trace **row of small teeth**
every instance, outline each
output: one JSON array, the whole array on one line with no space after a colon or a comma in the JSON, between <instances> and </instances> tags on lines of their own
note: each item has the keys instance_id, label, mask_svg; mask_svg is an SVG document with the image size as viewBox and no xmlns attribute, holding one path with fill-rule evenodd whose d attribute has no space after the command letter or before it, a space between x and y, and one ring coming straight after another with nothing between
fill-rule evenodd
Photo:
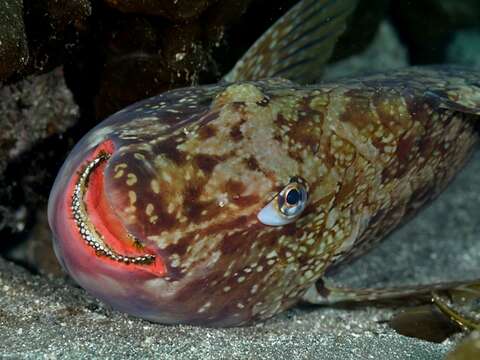
<instances>
[{"instance_id":1,"label":"row of small teeth","mask_svg":"<svg viewBox=\"0 0 480 360\"><path fill-rule=\"evenodd\" d=\"M147 264L153 262L156 256L148 254L141 256L130 257L117 254L104 243L101 236L95 231L91 230L84 220L86 217L86 213L83 201L84 191L81 189L85 189L89 176L94 168L100 164L100 162L107 160L110 156L106 153L102 153L88 164L82 172L75 186L72 198L72 203L71 208L74 220L78 228L80 234L87 244L93 248L98 255L106 256L114 260L128 264Z\"/></svg>"}]
</instances>

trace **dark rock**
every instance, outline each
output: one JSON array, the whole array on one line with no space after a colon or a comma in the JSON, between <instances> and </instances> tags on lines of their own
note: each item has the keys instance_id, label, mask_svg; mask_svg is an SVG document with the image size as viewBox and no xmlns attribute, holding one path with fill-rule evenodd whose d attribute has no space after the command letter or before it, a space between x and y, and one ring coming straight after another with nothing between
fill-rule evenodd
<instances>
[{"instance_id":1,"label":"dark rock","mask_svg":"<svg viewBox=\"0 0 480 360\"><path fill-rule=\"evenodd\" d=\"M72 54L79 42L82 33L88 28L87 23L92 11L89 0L74 0L61 2L54 0L1 0L0 7L0 56L2 60L0 66L0 81L12 82L17 81L29 75L47 72L62 64L68 56Z\"/></svg>"},{"instance_id":2,"label":"dark rock","mask_svg":"<svg viewBox=\"0 0 480 360\"><path fill-rule=\"evenodd\" d=\"M60 68L50 73L38 76L29 77L20 82L0 88L0 111L1 115L0 120L0 165L0 175L5 169L8 162L30 149L40 140L59 133L63 132L74 123L78 115L78 109L74 103L70 92L64 83L62 70Z\"/></svg>"},{"instance_id":3,"label":"dark rock","mask_svg":"<svg viewBox=\"0 0 480 360\"><path fill-rule=\"evenodd\" d=\"M391 14L395 24L402 38L410 50L411 58L411 63L418 64L439 63L444 60L447 47L455 31L465 28L476 26L480 23L480 2L477 0L428 0L418 1L408 0L406 1L398 1L392 2Z\"/></svg>"},{"instance_id":4,"label":"dark rock","mask_svg":"<svg viewBox=\"0 0 480 360\"><path fill-rule=\"evenodd\" d=\"M465 360L480 359L480 332L478 331L474 332L460 343L453 351L448 354L445 360Z\"/></svg>"},{"instance_id":5,"label":"dark rock","mask_svg":"<svg viewBox=\"0 0 480 360\"><path fill-rule=\"evenodd\" d=\"M106 4L122 12L150 15L162 16L174 22L189 20L199 17L210 5L218 1L219 0L135 0L103 0Z\"/></svg>"},{"instance_id":6,"label":"dark rock","mask_svg":"<svg viewBox=\"0 0 480 360\"><path fill-rule=\"evenodd\" d=\"M224 58L215 56L214 50L225 45L224 37L229 28L237 25L251 0L229 0L214 4L202 13L200 17L190 19L188 23L182 22L172 23L158 16L147 16L129 13L123 13L107 8L99 8L96 17L99 21L93 26L91 33L97 34L74 61L66 65L67 77L82 108L99 120L135 101L160 93L169 89L201 83L209 83L218 81L221 75L218 65L226 62ZM180 6L183 2L179 2L175 4Z\"/></svg>"},{"instance_id":7,"label":"dark rock","mask_svg":"<svg viewBox=\"0 0 480 360\"><path fill-rule=\"evenodd\" d=\"M35 213L35 224L32 229L27 240L25 242L25 257L20 259L20 262L26 265L30 269L43 275L53 275L59 277L65 275L54 253L52 243L52 234L49 227L47 219L47 211L46 207L42 207Z\"/></svg>"},{"instance_id":8,"label":"dark rock","mask_svg":"<svg viewBox=\"0 0 480 360\"><path fill-rule=\"evenodd\" d=\"M376 35L381 22L385 18L391 0L370 0L368 1L359 1L356 10L352 15L346 31L339 39L338 43L332 56L331 62L335 62L342 59L358 53L366 49L371 43Z\"/></svg>"},{"instance_id":9,"label":"dark rock","mask_svg":"<svg viewBox=\"0 0 480 360\"><path fill-rule=\"evenodd\" d=\"M23 20L23 9L22 0L0 0L0 81L7 78L24 67L28 60L28 51L27 42Z\"/></svg>"},{"instance_id":10,"label":"dark rock","mask_svg":"<svg viewBox=\"0 0 480 360\"><path fill-rule=\"evenodd\" d=\"M441 343L454 334L460 332L461 330L460 326L454 322L441 312L433 305L429 304L406 309L397 314L390 319L389 324L396 332L403 335L420 339L432 342Z\"/></svg>"},{"instance_id":11,"label":"dark rock","mask_svg":"<svg viewBox=\"0 0 480 360\"><path fill-rule=\"evenodd\" d=\"M26 29L30 52L30 58L26 68L22 75L47 72L64 63L68 57L73 55L80 42L82 35L88 28L88 22L89 18L92 13L92 9L89 0L72 0L68 1L46 0L24 0L25 8L25 19Z\"/></svg>"},{"instance_id":12,"label":"dark rock","mask_svg":"<svg viewBox=\"0 0 480 360\"><path fill-rule=\"evenodd\" d=\"M116 18L106 26L106 33L104 51L104 65L100 72L98 92L95 97L95 117L101 119L135 101L154 95L172 88L197 84L202 73L212 72L212 60L208 55L208 47L201 26L197 21L186 25L173 25L163 26L154 21L134 15L122 16Z\"/></svg>"},{"instance_id":13,"label":"dark rock","mask_svg":"<svg viewBox=\"0 0 480 360\"><path fill-rule=\"evenodd\" d=\"M456 32L452 40L447 49L447 54L446 59L448 63L458 64L466 66L470 66L480 68L480 28L475 28L477 29L464 30Z\"/></svg>"},{"instance_id":14,"label":"dark rock","mask_svg":"<svg viewBox=\"0 0 480 360\"><path fill-rule=\"evenodd\" d=\"M51 167L56 163L55 159L62 159L66 154L62 148L56 148L59 144L51 139L56 138L75 123L78 117L78 108L74 103L70 91L66 88L61 68L50 73L38 76L33 76L11 85L0 88L0 126L1 130L0 135L0 235L4 229L13 232L22 232L27 227L26 223L31 219L37 204L46 201L54 174ZM42 145L49 138L49 146Z\"/></svg>"},{"instance_id":15,"label":"dark rock","mask_svg":"<svg viewBox=\"0 0 480 360\"><path fill-rule=\"evenodd\" d=\"M389 22L384 21L381 25L375 37L366 50L358 54L336 62L332 64L327 65L322 79L327 80L349 76L354 76L374 72L385 71L408 66L408 55L406 50L400 41L397 34Z\"/></svg>"}]
</instances>

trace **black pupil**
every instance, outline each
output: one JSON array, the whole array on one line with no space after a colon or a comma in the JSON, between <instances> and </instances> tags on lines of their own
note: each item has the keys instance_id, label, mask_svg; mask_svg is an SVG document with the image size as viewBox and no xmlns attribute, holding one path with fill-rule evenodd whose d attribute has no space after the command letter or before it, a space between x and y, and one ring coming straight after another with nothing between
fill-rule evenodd
<instances>
[{"instance_id":1,"label":"black pupil","mask_svg":"<svg viewBox=\"0 0 480 360\"><path fill-rule=\"evenodd\" d=\"M286 197L286 200L288 204L293 205L297 204L299 202L300 198L300 192L298 191L299 190L293 189L289 191Z\"/></svg>"}]
</instances>

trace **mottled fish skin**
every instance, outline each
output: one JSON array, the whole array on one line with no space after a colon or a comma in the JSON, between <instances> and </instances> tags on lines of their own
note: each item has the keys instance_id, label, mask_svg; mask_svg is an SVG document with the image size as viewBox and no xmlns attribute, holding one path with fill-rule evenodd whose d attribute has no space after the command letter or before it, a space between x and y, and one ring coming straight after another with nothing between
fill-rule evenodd
<instances>
[{"instance_id":1,"label":"mottled fish skin","mask_svg":"<svg viewBox=\"0 0 480 360\"><path fill-rule=\"evenodd\" d=\"M55 249L65 268L80 285L114 307L131 314L162 323L185 323L215 326L235 326L270 317L296 304L305 292L328 271L361 254L442 191L464 164L479 138L474 128L480 113L480 75L466 70L446 68L413 68L357 79L304 87L285 80L271 80L189 88L172 91L135 104L112 116L94 129L75 147L58 175L49 203L49 220L55 236ZM72 189L96 148L106 142L113 144L114 148L104 167L104 189L112 214L123 223L125 232L138 240L140 248L156 256L164 268L162 275L149 270L150 264L124 264L101 254L86 244L73 220L72 209ZM258 221L257 214L293 176L301 176L309 185L309 204L296 222L281 226L267 226Z\"/></svg>"}]
</instances>

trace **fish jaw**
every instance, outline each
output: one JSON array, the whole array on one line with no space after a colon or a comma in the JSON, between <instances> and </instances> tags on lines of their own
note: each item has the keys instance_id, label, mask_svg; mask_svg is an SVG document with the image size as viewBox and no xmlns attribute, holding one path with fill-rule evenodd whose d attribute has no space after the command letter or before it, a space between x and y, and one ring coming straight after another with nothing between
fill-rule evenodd
<instances>
[{"instance_id":1,"label":"fish jaw","mask_svg":"<svg viewBox=\"0 0 480 360\"><path fill-rule=\"evenodd\" d=\"M108 188L105 174L109 175L116 162L109 163L110 159L115 160L116 148L114 141L105 139L79 161L70 179L63 185L56 184L49 203L50 224L54 234L54 250L63 267L77 283L93 295L120 311L156 322L169 323L187 323L203 325L224 326L240 325L250 322L254 319L249 308L240 308L240 301L233 304L237 311L209 309L210 305L216 303L209 297L229 298L230 294L224 294L227 285L222 287L221 296L217 293L212 294L208 288L202 285L218 273L211 260L207 260L194 268L191 273L179 280L172 280L175 276L175 265L163 261L164 252L155 243L141 240L144 244L143 253L131 245L128 231L114 209L110 205L108 195L115 186ZM101 248L96 247L88 242L87 236L100 236L103 244L119 256L123 255L123 259L113 258ZM82 221L88 222L95 233L83 233ZM137 259L151 256L154 261L142 261ZM84 208L78 211L78 202L84 202ZM126 261L127 256L139 261ZM220 269L225 269L224 265L219 265ZM61 170L59 177L64 178Z\"/></svg>"},{"instance_id":2,"label":"fish jaw","mask_svg":"<svg viewBox=\"0 0 480 360\"><path fill-rule=\"evenodd\" d=\"M115 147L112 141L108 140L98 145L80 164L65 186L56 189L52 193L49 205L50 224L54 234L54 250L64 269L83 287L94 295L120 310L126 311L135 315L145 317L145 311L155 305L145 300L143 284L147 281L165 276L165 266L162 259L152 247L140 249L134 245L131 238L109 205L104 193L103 174L109 157L114 151ZM85 219L78 209L76 202L83 202ZM98 236L103 246L87 240ZM81 190L82 177L86 184Z\"/></svg>"}]
</instances>

